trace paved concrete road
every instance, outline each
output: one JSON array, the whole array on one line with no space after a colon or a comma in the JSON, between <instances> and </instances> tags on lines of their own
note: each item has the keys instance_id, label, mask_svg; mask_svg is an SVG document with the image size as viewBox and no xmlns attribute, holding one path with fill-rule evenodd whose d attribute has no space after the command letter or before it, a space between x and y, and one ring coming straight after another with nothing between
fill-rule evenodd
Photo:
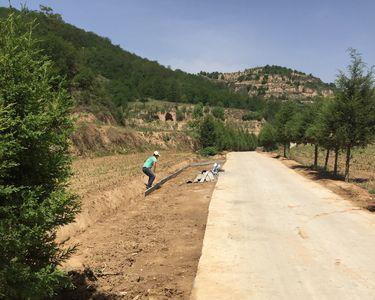
<instances>
[{"instance_id":1,"label":"paved concrete road","mask_svg":"<svg viewBox=\"0 0 375 300\"><path fill-rule=\"evenodd\" d=\"M352 299L375 299L375 216L368 212L362 211L323 187L303 177L276 160L254 152L230 153L225 168L225 173L221 175L212 197L202 253L192 294L192 299L207 300L238 299Z\"/></svg>"}]
</instances>

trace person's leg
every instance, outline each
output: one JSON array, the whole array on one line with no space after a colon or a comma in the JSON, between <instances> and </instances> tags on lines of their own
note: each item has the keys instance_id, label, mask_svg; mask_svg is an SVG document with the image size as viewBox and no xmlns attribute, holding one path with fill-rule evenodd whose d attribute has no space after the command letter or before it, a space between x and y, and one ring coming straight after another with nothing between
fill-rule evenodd
<instances>
[{"instance_id":1,"label":"person's leg","mask_svg":"<svg viewBox=\"0 0 375 300\"><path fill-rule=\"evenodd\" d=\"M151 187L154 180L155 180L155 176L151 169L149 168L144 167L142 170L143 170L143 171L149 178L147 186L147 188L150 188Z\"/></svg>"},{"instance_id":2,"label":"person's leg","mask_svg":"<svg viewBox=\"0 0 375 300\"><path fill-rule=\"evenodd\" d=\"M149 174L148 188L152 187L154 181L156 176L154 174L151 169L149 169L150 175Z\"/></svg>"}]
</instances>

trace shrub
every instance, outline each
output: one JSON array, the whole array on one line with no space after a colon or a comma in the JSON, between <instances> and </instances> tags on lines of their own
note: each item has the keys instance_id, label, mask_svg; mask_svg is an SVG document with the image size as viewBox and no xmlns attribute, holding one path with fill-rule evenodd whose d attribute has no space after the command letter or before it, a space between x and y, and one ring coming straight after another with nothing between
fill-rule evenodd
<instances>
[{"instance_id":1,"label":"shrub","mask_svg":"<svg viewBox=\"0 0 375 300\"><path fill-rule=\"evenodd\" d=\"M182 110L178 109L176 111L176 120L179 121L183 121L185 118L185 114Z\"/></svg>"},{"instance_id":2,"label":"shrub","mask_svg":"<svg viewBox=\"0 0 375 300\"><path fill-rule=\"evenodd\" d=\"M225 120L224 110L223 107L214 107L212 110L212 115L216 118L221 120Z\"/></svg>"},{"instance_id":3,"label":"shrub","mask_svg":"<svg viewBox=\"0 0 375 300\"><path fill-rule=\"evenodd\" d=\"M256 112L249 111L251 112L249 112L242 116L242 120L244 121L255 120L261 121L263 117L261 113L259 112L254 111Z\"/></svg>"},{"instance_id":4,"label":"shrub","mask_svg":"<svg viewBox=\"0 0 375 300\"><path fill-rule=\"evenodd\" d=\"M199 149L199 154L203 156L213 156L217 154L218 152L217 148L212 146L208 147L206 147L200 150Z\"/></svg>"}]
</instances>

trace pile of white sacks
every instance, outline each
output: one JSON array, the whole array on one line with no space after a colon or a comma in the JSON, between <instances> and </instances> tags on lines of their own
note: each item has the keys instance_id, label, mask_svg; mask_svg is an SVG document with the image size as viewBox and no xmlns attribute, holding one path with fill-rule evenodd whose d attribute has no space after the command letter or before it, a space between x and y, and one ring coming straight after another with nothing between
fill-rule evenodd
<instances>
[{"instance_id":1,"label":"pile of white sacks","mask_svg":"<svg viewBox=\"0 0 375 300\"><path fill-rule=\"evenodd\" d=\"M196 177L193 182L194 183L200 183L207 182L211 182L216 180L217 175L221 168L221 165L217 163L215 163L212 169L208 171L203 171L199 174Z\"/></svg>"}]
</instances>

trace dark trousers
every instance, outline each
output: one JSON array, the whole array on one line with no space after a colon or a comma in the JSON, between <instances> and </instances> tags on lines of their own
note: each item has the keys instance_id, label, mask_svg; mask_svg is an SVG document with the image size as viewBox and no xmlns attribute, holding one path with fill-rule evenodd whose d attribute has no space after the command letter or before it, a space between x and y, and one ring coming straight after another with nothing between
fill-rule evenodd
<instances>
[{"instance_id":1,"label":"dark trousers","mask_svg":"<svg viewBox=\"0 0 375 300\"><path fill-rule=\"evenodd\" d=\"M142 170L149 178L147 186L147 188L150 188L152 185L155 179L155 176L151 169L152 168L143 167Z\"/></svg>"}]
</instances>

